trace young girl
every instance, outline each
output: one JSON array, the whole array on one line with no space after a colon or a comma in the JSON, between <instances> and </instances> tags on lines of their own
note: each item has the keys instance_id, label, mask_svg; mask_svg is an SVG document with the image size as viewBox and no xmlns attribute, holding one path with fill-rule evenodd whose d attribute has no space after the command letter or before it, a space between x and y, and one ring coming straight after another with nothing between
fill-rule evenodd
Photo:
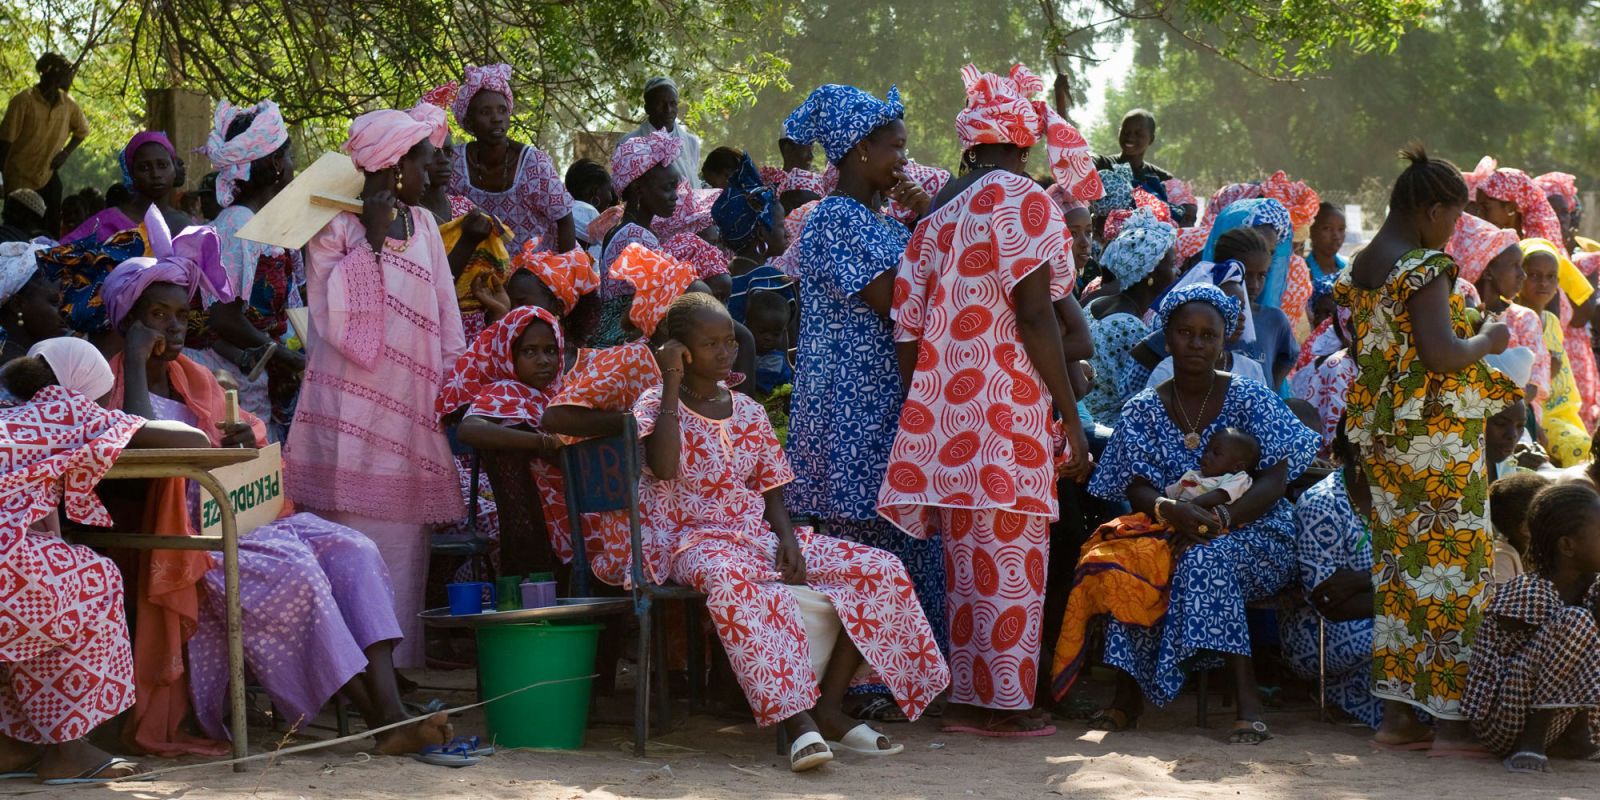
<instances>
[{"instance_id":1,"label":"young girl","mask_svg":"<svg viewBox=\"0 0 1600 800\"><path fill-rule=\"evenodd\" d=\"M1534 570L1497 587L1479 628L1462 706L1472 721L1473 732L1496 753L1503 755L1506 770L1519 773L1550 772L1546 752L1564 744L1564 754L1587 759L1600 752L1594 741L1596 714L1600 709L1600 637L1595 616L1600 609L1600 498L1589 485L1563 482L1540 491L1529 508L1527 527L1532 534L1529 556Z\"/></svg>"},{"instance_id":2,"label":"young girl","mask_svg":"<svg viewBox=\"0 0 1600 800\"><path fill-rule=\"evenodd\" d=\"M675 300L664 323L669 340L655 352L664 382L645 391L634 404L646 462L640 490L648 575L656 581L674 580L706 593L708 609L759 725L783 722L791 740L791 768L798 773L827 763L836 747L867 755L893 755L903 749L864 723L858 725L840 710L844 692L863 659L884 679L908 719L915 720L949 681L949 673L902 564L887 552L793 528L783 502L783 487L794 478L760 403L725 386L738 348L731 317L711 295L693 292Z\"/></svg>"},{"instance_id":3,"label":"young girl","mask_svg":"<svg viewBox=\"0 0 1600 800\"><path fill-rule=\"evenodd\" d=\"M543 516L543 531L506 530L500 541L500 563L503 574L521 574L553 568L555 559L570 561L572 551L559 466L551 461L561 446L560 438L538 429L546 406L560 386L565 348L558 318L537 305L516 308L480 334L447 375L436 408L442 416L467 408L458 430L459 439L499 465L502 459L518 462L524 469L524 481L495 481L497 497L502 487L523 486L530 475L542 501L543 515L537 513L539 506L526 509L531 522Z\"/></svg>"},{"instance_id":4,"label":"young girl","mask_svg":"<svg viewBox=\"0 0 1600 800\"><path fill-rule=\"evenodd\" d=\"M1543 400L1542 427L1546 435L1549 456L1558 467L1568 467L1583 463L1588 452L1590 437L1581 417L1582 403L1574 377L1571 363L1566 356L1565 330L1556 314L1547 309L1539 312L1543 335L1543 346L1549 354L1548 391ZM1559 279L1560 263L1566 259L1546 239L1529 239L1522 242L1524 282L1517 300L1529 309L1546 309L1555 299L1560 290Z\"/></svg>"}]
</instances>

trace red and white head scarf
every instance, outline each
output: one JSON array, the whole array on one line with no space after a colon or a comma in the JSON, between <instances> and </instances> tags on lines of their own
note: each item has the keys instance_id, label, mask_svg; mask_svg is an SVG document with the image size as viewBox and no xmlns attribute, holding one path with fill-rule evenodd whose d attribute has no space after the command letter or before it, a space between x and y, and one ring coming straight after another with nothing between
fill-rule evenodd
<instances>
[{"instance_id":1,"label":"red and white head scarf","mask_svg":"<svg viewBox=\"0 0 1600 800\"><path fill-rule=\"evenodd\" d=\"M1159 220L1175 227L1175 222L1172 218L1169 205L1143 189L1135 186L1132 191L1135 209L1119 209L1109 213L1103 227L1103 239L1108 242L1114 240L1124 224L1133 217L1137 209L1148 209Z\"/></svg>"},{"instance_id":2,"label":"red and white head scarf","mask_svg":"<svg viewBox=\"0 0 1600 800\"><path fill-rule=\"evenodd\" d=\"M1279 170L1262 183L1260 189L1262 197L1278 200L1289 211L1293 229L1300 229L1309 226L1314 219L1321 203L1320 197L1305 181L1290 181L1284 171Z\"/></svg>"},{"instance_id":3,"label":"red and white head scarf","mask_svg":"<svg viewBox=\"0 0 1600 800\"><path fill-rule=\"evenodd\" d=\"M730 257L719 248L694 233L683 232L661 241L661 249L674 258L689 264L694 268L697 278L703 279L718 275L729 273Z\"/></svg>"},{"instance_id":4,"label":"red and white head scarf","mask_svg":"<svg viewBox=\"0 0 1600 800\"><path fill-rule=\"evenodd\" d=\"M975 65L969 64L962 68L962 77L966 88L967 106L956 116L955 126L964 151L978 144L1011 144L1026 148L1044 139L1051 173L1073 198L1087 200L1098 199L1102 194L1099 176L1094 167L1092 151L1081 133L1055 112L1047 103L1029 99L1044 90L1044 81L1021 64L1014 65L1007 76L980 72Z\"/></svg>"},{"instance_id":5,"label":"red and white head scarf","mask_svg":"<svg viewBox=\"0 0 1600 800\"><path fill-rule=\"evenodd\" d=\"M1209 229L1217 218L1229 205L1240 200L1262 198L1262 188L1260 184L1252 183L1233 183L1221 187L1211 198L1203 214L1201 226Z\"/></svg>"},{"instance_id":6,"label":"red and white head scarf","mask_svg":"<svg viewBox=\"0 0 1600 800\"><path fill-rule=\"evenodd\" d=\"M220 207L232 206L236 184L249 178L251 163L276 153L288 140L288 130L278 106L272 100L265 100L253 106L239 107L223 99L216 108L213 128L206 141L206 154L218 172L216 183L216 198ZM240 115L253 115L247 128L230 139L226 133Z\"/></svg>"},{"instance_id":7,"label":"red and white head scarf","mask_svg":"<svg viewBox=\"0 0 1600 800\"><path fill-rule=\"evenodd\" d=\"M676 137L662 130L658 130L646 135L629 138L619 143L614 152L611 164L613 189L620 196L628 186L651 169L659 165L672 164L677 158L681 149L681 143Z\"/></svg>"},{"instance_id":8,"label":"red and white head scarf","mask_svg":"<svg viewBox=\"0 0 1600 800\"><path fill-rule=\"evenodd\" d=\"M1210 236L1211 225L1199 225L1180 229L1175 247L1179 262L1184 262L1202 252Z\"/></svg>"},{"instance_id":9,"label":"red and white head scarf","mask_svg":"<svg viewBox=\"0 0 1600 800\"><path fill-rule=\"evenodd\" d=\"M909 159L903 171L908 179L916 183L931 197L936 197L951 177L950 173L942 168L926 166ZM920 216L917 212L892 199L886 204L885 214L909 226L914 224Z\"/></svg>"},{"instance_id":10,"label":"red and white head scarf","mask_svg":"<svg viewBox=\"0 0 1600 800\"><path fill-rule=\"evenodd\" d=\"M687 181L681 181L678 186L677 201L673 214L668 217L654 219L649 227L659 240L665 241L681 234L697 234L713 225L712 209L721 194L721 189L700 189L692 187Z\"/></svg>"},{"instance_id":11,"label":"red and white head scarf","mask_svg":"<svg viewBox=\"0 0 1600 800\"><path fill-rule=\"evenodd\" d=\"M610 277L630 282L635 289L629 312L629 320L646 336L651 335L666 313L670 305L696 279L695 268L668 255L651 250L637 243L628 245L613 262L609 269Z\"/></svg>"},{"instance_id":12,"label":"red and white head scarf","mask_svg":"<svg viewBox=\"0 0 1600 800\"><path fill-rule=\"evenodd\" d=\"M1484 156L1472 172L1463 175L1474 197L1480 194L1504 202L1514 203L1520 212L1523 238L1540 238L1553 242L1564 253L1564 233L1544 191L1523 170L1511 168L1499 168L1496 160L1490 156Z\"/></svg>"},{"instance_id":13,"label":"red and white head scarf","mask_svg":"<svg viewBox=\"0 0 1600 800\"><path fill-rule=\"evenodd\" d=\"M559 373L554 383L541 391L518 380L515 373L514 346L528 326L537 320L552 327L558 351L565 349L560 322L545 309L534 306L523 306L515 309L479 334L446 375L443 387L436 401L436 412L442 416L468 405L469 414L537 425L549 400L560 389L561 379Z\"/></svg>"},{"instance_id":14,"label":"red and white head scarf","mask_svg":"<svg viewBox=\"0 0 1600 800\"><path fill-rule=\"evenodd\" d=\"M768 165L760 167L758 171L763 184L778 189L786 182L788 176L786 171L781 168Z\"/></svg>"},{"instance_id":15,"label":"red and white head scarf","mask_svg":"<svg viewBox=\"0 0 1600 800\"><path fill-rule=\"evenodd\" d=\"M1500 228L1476 216L1464 213L1459 218L1453 235L1444 251L1455 260L1459 267L1459 277L1469 283L1476 283L1489 263L1508 248L1518 244L1519 238L1516 231Z\"/></svg>"},{"instance_id":16,"label":"red and white head scarf","mask_svg":"<svg viewBox=\"0 0 1600 800\"><path fill-rule=\"evenodd\" d=\"M599 287L599 277L588 254L580 248L560 254L549 251L536 251L536 242L529 241L524 243L523 249L512 259L512 271L526 270L535 276L557 299L562 305L564 314L570 314L583 296Z\"/></svg>"},{"instance_id":17,"label":"red and white head scarf","mask_svg":"<svg viewBox=\"0 0 1600 800\"><path fill-rule=\"evenodd\" d=\"M1168 194L1168 202L1175 206L1192 205L1198 206L1197 200L1190 185L1184 180L1173 178L1163 182L1163 186Z\"/></svg>"},{"instance_id":18,"label":"red and white head scarf","mask_svg":"<svg viewBox=\"0 0 1600 800\"><path fill-rule=\"evenodd\" d=\"M460 84L453 80L425 92L420 98L420 102L436 106L440 109L449 112L459 92Z\"/></svg>"},{"instance_id":19,"label":"red and white head scarf","mask_svg":"<svg viewBox=\"0 0 1600 800\"><path fill-rule=\"evenodd\" d=\"M784 181L779 187L780 194L792 191L805 191L821 196L826 195L823 176L810 170L798 169L789 170Z\"/></svg>"},{"instance_id":20,"label":"red and white head scarf","mask_svg":"<svg viewBox=\"0 0 1600 800\"><path fill-rule=\"evenodd\" d=\"M507 64L496 64L481 67L471 66L466 68L463 81L452 102L451 107L457 123L463 125L472 99L478 92L486 90L501 94L506 98L508 111L514 109L514 99L510 86L512 67Z\"/></svg>"},{"instance_id":21,"label":"red and white head scarf","mask_svg":"<svg viewBox=\"0 0 1600 800\"><path fill-rule=\"evenodd\" d=\"M1561 195L1567 202L1569 209L1577 209L1579 205L1578 194L1576 184L1576 176L1562 172L1550 172L1537 176L1534 180L1537 186L1548 195Z\"/></svg>"}]
</instances>

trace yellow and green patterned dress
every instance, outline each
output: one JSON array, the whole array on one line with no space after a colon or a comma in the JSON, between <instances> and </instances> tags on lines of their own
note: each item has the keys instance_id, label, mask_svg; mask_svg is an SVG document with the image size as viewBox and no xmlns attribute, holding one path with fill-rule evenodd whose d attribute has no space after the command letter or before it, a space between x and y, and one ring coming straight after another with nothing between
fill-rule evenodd
<instances>
[{"instance_id":1,"label":"yellow and green patterned dress","mask_svg":"<svg viewBox=\"0 0 1600 800\"><path fill-rule=\"evenodd\" d=\"M1542 424L1545 430L1550 458L1556 466L1564 468L1586 463L1589 459L1591 439L1581 417L1582 402L1572 368L1565 354L1564 329L1557 314L1544 310L1541 315L1544 344L1550 355L1549 392L1544 402Z\"/></svg>"},{"instance_id":2,"label":"yellow and green patterned dress","mask_svg":"<svg viewBox=\"0 0 1600 800\"><path fill-rule=\"evenodd\" d=\"M1416 349L1407 300L1434 280L1456 281L1457 265L1443 252L1418 248L1402 257L1379 290L1356 287L1347 271L1335 285L1335 300L1351 310L1355 338L1350 348L1360 372L1348 389L1347 433L1361 449L1373 493L1371 523L1375 597L1372 690L1376 697L1408 703L1442 719L1462 720L1461 701L1470 659L1470 646L1481 620L1492 567L1492 538L1487 529L1487 476L1483 447L1484 422L1521 394L1517 387L1480 361L1455 374L1428 373ZM1455 335L1471 335L1462 295L1453 291L1448 300Z\"/></svg>"}]
</instances>

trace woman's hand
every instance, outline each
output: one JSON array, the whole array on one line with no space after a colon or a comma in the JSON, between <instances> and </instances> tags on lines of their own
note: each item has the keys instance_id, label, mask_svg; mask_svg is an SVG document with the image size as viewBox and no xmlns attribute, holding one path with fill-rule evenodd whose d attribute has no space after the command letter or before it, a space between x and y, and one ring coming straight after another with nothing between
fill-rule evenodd
<instances>
[{"instance_id":1,"label":"woman's hand","mask_svg":"<svg viewBox=\"0 0 1600 800\"><path fill-rule=\"evenodd\" d=\"M124 335L125 361L142 364L154 356L162 354L166 348L166 341L163 335L142 322L135 320Z\"/></svg>"},{"instance_id":2,"label":"woman's hand","mask_svg":"<svg viewBox=\"0 0 1600 800\"><path fill-rule=\"evenodd\" d=\"M222 432L221 447L255 447L257 443L251 426L243 422L218 421L215 426Z\"/></svg>"},{"instance_id":3,"label":"woman's hand","mask_svg":"<svg viewBox=\"0 0 1600 800\"><path fill-rule=\"evenodd\" d=\"M306 365L306 359L304 354L283 345L274 349L273 357L282 363L284 367L297 374L304 372Z\"/></svg>"},{"instance_id":4,"label":"woman's hand","mask_svg":"<svg viewBox=\"0 0 1600 800\"><path fill-rule=\"evenodd\" d=\"M1094 464L1085 433L1080 424L1064 426L1066 438L1066 448L1069 455L1067 461L1057 472L1060 476L1069 478L1078 483L1083 483L1092 473Z\"/></svg>"},{"instance_id":5,"label":"woman's hand","mask_svg":"<svg viewBox=\"0 0 1600 800\"><path fill-rule=\"evenodd\" d=\"M463 238L474 245L486 239L494 233L494 221L487 215L478 210L473 210L467 214L463 220L461 228Z\"/></svg>"},{"instance_id":6,"label":"woman's hand","mask_svg":"<svg viewBox=\"0 0 1600 800\"><path fill-rule=\"evenodd\" d=\"M1485 323L1479 333L1489 341L1489 354L1501 354L1510 346L1510 330L1503 322L1495 321Z\"/></svg>"},{"instance_id":7,"label":"woman's hand","mask_svg":"<svg viewBox=\"0 0 1600 800\"><path fill-rule=\"evenodd\" d=\"M1339 569L1322 582L1313 587L1307 599L1323 617L1335 621L1344 621L1361 617L1351 616L1352 610L1343 607L1353 598L1372 592L1372 574L1349 569ZM1371 606L1366 606L1367 616L1371 614Z\"/></svg>"},{"instance_id":8,"label":"woman's hand","mask_svg":"<svg viewBox=\"0 0 1600 800\"><path fill-rule=\"evenodd\" d=\"M932 197L917 183L909 179L903 172L898 171L894 174L898 181L888 192L889 197L901 205L914 211L919 217L926 215L932 203Z\"/></svg>"},{"instance_id":9,"label":"woman's hand","mask_svg":"<svg viewBox=\"0 0 1600 800\"><path fill-rule=\"evenodd\" d=\"M658 366L664 377L674 375L681 379L686 364L692 363L692 357L686 346L674 339L666 342L655 350L655 356Z\"/></svg>"},{"instance_id":10,"label":"woman's hand","mask_svg":"<svg viewBox=\"0 0 1600 800\"><path fill-rule=\"evenodd\" d=\"M806 562L795 534L791 531L780 537L777 550L776 567L784 583L790 585L806 585Z\"/></svg>"},{"instance_id":11,"label":"woman's hand","mask_svg":"<svg viewBox=\"0 0 1600 800\"><path fill-rule=\"evenodd\" d=\"M511 303L503 281L488 271L473 277L471 289L473 295L485 309L485 317L491 323L507 315L510 311Z\"/></svg>"},{"instance_id":12,"label":"woman's hand","mask_svg":"<svg viewBox=\"0 0 1600 800\"><path fill-rule=\"evenodd\" d=\"M1163 517L1174 533L1173 547L1175 555L1180 555L1191 547L1209 542L1223 533L1220 521L1211 511L1191 503L1178 501L1158 501L1159 504L1164 502Z\"/></svg>"},{"instance_id":13,"label":"woman's hand","mask_svg":"<svg viewBox=\"0 0 1600 800\"><path fill-rule=\"evenodd\" d=\"M388 236L390 228L400 207L399 201L392 189L384 188L366 192L363 198L363 209L360 216L369 244L377 241L376 251Z\"/></svg>"}]
</instances>

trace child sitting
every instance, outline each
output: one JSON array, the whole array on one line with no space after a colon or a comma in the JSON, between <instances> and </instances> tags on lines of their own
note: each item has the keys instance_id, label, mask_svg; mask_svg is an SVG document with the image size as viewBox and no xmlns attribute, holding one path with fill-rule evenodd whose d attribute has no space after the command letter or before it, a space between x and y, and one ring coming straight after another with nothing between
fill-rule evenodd
<instances>
[{"instance_id":1,"label":"child sitting","mask_svg":"<svg viewBox=\"0 0 1600 800\"><path fill-rule=\"evenodd\" d=\"M747 305L747 323L756 344L755 397L763 403L781 444L787 443L788 403L794 379L794 372L790 357L791 325L794 318L792 301L775 292L759 291L750 294Z\"/></svg>"},{"instance_id":2,"label":"child sitting","mask_svg":"<svg viewBox=\"0 0 1600 800\"><path fill-rule=\"evenodd\" d=\"M644 574L656 582L675 581L707 594L707 608L758 724L784 723L791 741L791 769L797 772L821 766L840 748L864 755L892 755L904 749L864 723L856 724L840 709L845 690L863 660L882 676L908 719L915 720L949 681L949 673L902 563L887 552L794 528L783 504L783 487L795 478L759 403L726 387L737 348L732 318L712 296L693 292L674 300L663 324L670 339L656 351L662 382L644 391L633 406L646 460L640 487Z\"/></svg>"},{"instance_id":3,"label":"child sitting","mask_svg":"<svg viewBox=\"0 0 1600 800\"><path fill-rule=\"evenodd\" d=\"M1109 613L1123 623L1150 627L1166 615L1169 585L1176 559L1189 545L1174 539L1159 511L1165 501L1157 500L1155 522L1142 513L1125 515L1101 526L1085 543L1074 577L1056 649L1053 667L1055 697L1064 697L1083 666L1084 646L1090 620ZM1260 460L1259 444L1250 433L1234 428L1226 428L1211 437L1202 455L1199 470L1190 470L1164 489L1166 499L1191 503L1211 511L1240 498L1252 484L1251 470ZM1224 534L1229 526L1225 515L1220 518ZM1084 589L1089 583L1101 586Z\"/></svg>"},{"instance_id":4,"label":"child sitting","mask_svg":"<svg viewBox=\"0 0 1600 800\"><path fill-rule=\"evenodd\" d=\"M1534 570L1497 587L1486 609L1474 645L1461 709L1470 717L1474 734L1497 754L1504 755L1504 766L1513 773L1549 772L1547 749L1578 758L1592 758L1598 751L1593 740L1596 711L1600 711L1600 635L1595 618L1600 601L1600 496L1587 484L1565 483L1547 487L1533 499L1526 521L1531 535L1529 557Z\"/></svg>"},{"instance_id":5,"label":"child sitting","mask_svg":"<svg viewBox=\"0 0 1600 800\"><path fill-rule=\"evenodd\" d=\"M1494 553L1493 582L1498 585L1524 573L1524 560L1529 552L1530 536L1527 524L1527 514L1534 498L1540 491L1550 485L1551 480L1543 474L1529 471L1514 473L1498 479L1489 486L1489 511L1494 537Z\"/></svg>"}]
</instances>

